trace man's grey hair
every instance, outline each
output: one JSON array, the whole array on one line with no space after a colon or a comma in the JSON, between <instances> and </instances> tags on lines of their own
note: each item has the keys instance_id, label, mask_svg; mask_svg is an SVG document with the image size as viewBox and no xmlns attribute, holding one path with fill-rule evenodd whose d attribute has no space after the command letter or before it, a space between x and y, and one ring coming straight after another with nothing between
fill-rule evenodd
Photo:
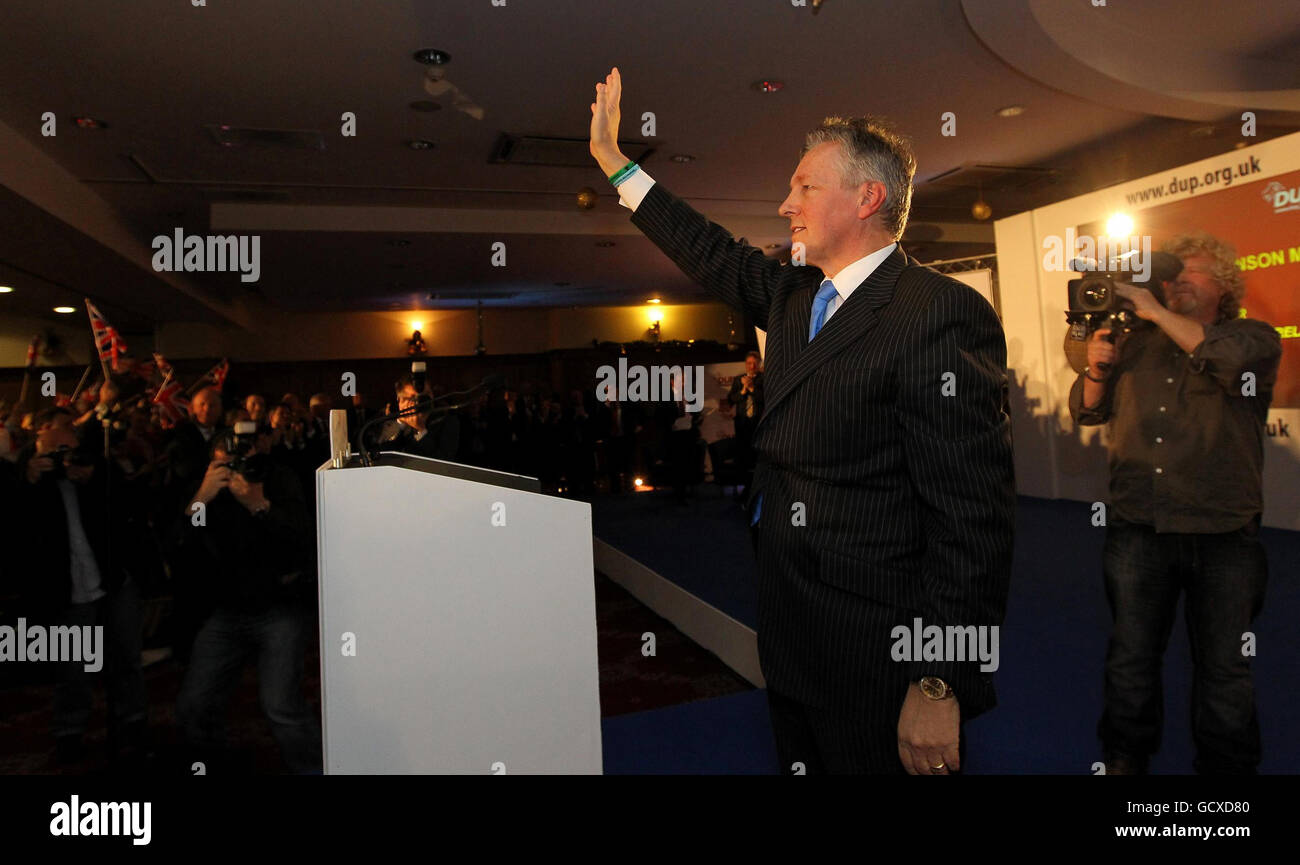
<instances>
[{"instance_id":1,"label":"man's grey hair","mask_svg":"<svg viewBox=\"0 0 1300 865\"><path fill-rule=\"evenodd\" d=\"M839 143L837 159L844 188L854 188L869 180L885 184L887 194L885 203L879 212L882 225L895 241L902 237L909 214L916 163L910 144L904 137L892 130L883 118L869 116L848 118L833 116L825 118L821 125L807 135L801 157L821 143Z\"/></svg>"}]
</instances>

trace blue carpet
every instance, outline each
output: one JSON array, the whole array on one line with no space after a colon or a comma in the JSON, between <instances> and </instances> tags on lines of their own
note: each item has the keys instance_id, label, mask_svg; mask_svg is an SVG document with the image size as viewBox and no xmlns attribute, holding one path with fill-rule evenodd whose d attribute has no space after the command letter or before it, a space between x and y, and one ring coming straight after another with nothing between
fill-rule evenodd
<instances>
[{"instance_id":1,"label":"blue carpet","mask_svg":"<svg viewBox=\"0 0 1300 865\"><path fill-rule=\"evenodd\" d=\"M777 759L769 721L765 690L752 691L697 701L659 709L610 717L602 721L604 774L776 774Z\"/></svg>"},{"instance_id":2,"label":"blue carpet","mask_svg":"<svg viewBox=\"0 0 1300 865\"><path fill-rule=\"evenodd\" d=\"M755 564L742 505L729 496L717 495L715 487L703 487L701 495L686 505L678 504L671 493L658 491L595 498L592 502L593 534L708 603L753 629L757 628L757 604L754 578Z\"/></svg>"},{"instance_id":3,"label":"blue carpet","mask_svg":"<svg viewBox=\"0 0 1300 865\"><path fill-rule=\"evenodd\" d=\"M1102 670L1110 624L1101 575L1101 553L1105 529L1091 527L1089 506L1083 503L1020 498L1012 585L1006 622L1001 632L998 707L967 726L970 773L1088 773L1100 755L1095 729L1102 701ZM683 507L654 492L593 501L594 534L687 590L753 628L756 620L752 557L742 509L729 498L700 498ZM608 771L763 771L774 764L764 697L759 693L703 701L606 721L614 735L605 748ZM1300 715L1300 696L1294 687L1300 663L1300 638L1294 623L1300 618L1300 587L1295 579L1300 553L1300 533L1266 528L1262 535L1271 567L1265 607L1255 626L1258 649L1254 670L1264 752L1261 773L1300 773L1300 743L1292 719ZM1176 625L1165 661L1165 742L1151 763L1154 773L1190 773L1194 754L1189 725L1191 665L1185 626ZM621 735L620 722L633 727L634 741Z\"/></svg>"}]
</instances>

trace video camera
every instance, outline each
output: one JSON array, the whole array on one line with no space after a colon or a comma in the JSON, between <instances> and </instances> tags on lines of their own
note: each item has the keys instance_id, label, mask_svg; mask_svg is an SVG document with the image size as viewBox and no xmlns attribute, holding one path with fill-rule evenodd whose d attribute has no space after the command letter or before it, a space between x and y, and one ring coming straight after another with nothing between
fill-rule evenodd
<instances>
[{"instance_id":1,"label":"video camera","mask_svg":"<svg viewBox=\"0 0 1300 865\"><path fill-rule=\"evenodd\" d=\"M1180 258L1165 252L1153 252L1146 277L1120 267L1121 261L1111 258L1104 269L1091 259L1079 258L1072 259L1069 267L1084 276L1069 281L1066 316L1068 328L1063 347L1073 369L1080 374L1086 364L1086 343L1094 331L1105 327L1113 331L1111 338L1120 333L1128 333L1151 324L1136 315L1132 302L1122 297L1115 289L1115 283L1125 283L1148 289L1161 305L1165 304L1163 284L1175 280L1183 267Z\"/></svg>"}]
</instances>

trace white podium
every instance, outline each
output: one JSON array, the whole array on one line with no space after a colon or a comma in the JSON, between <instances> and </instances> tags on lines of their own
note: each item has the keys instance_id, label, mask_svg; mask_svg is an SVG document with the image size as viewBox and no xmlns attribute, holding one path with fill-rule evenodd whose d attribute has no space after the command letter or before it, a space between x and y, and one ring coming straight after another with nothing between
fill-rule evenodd
<instances>
[{"instance_id":1,"label":"white podium","mask_svg":"<svg viewBox=\"0 0 1300 865\"><path fill-rule=\"evenodd\" d=\"M590 505L540 494L536 479L386 451L374 467L362 467L354 455L339 469L328 463L317 471L321 674L325 772L345 774L465 773L469 774L600 773L602 767Z\"/></svg>"}]
</instances>

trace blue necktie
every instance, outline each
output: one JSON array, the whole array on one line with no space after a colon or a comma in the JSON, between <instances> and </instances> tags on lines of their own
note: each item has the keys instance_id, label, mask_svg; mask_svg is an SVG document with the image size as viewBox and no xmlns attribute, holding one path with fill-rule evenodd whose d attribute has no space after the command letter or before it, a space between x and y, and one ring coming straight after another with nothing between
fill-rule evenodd
<instances>
[{"instance_id":1,"label":"blue necktie","mask_svg":"<svg viewBox=\"0 0 1300 865\"><path fill-rule=\"evenodd\" d=\"M833 298L837 296L837 292L831 280L827 279L822 284L813 301L809 331L809 341L811 341L823 327L829 302Z\"/></svg>"},{"instance_id":2,"label":"blue necktie","mask_svg":"<svg viewBox=\"0 0 1300 865\"><path fill-rule=\"evenodd\" d=\"M837 296L837 292L831 280L827 279L822 284L814 299L812 306L809 333L809 341L811 341L823 327L829 303L831 299ZM761 491L755 501L755 506L751 526L757 524L761 514L762 496Z\"/></svg>"}]
</instances>

